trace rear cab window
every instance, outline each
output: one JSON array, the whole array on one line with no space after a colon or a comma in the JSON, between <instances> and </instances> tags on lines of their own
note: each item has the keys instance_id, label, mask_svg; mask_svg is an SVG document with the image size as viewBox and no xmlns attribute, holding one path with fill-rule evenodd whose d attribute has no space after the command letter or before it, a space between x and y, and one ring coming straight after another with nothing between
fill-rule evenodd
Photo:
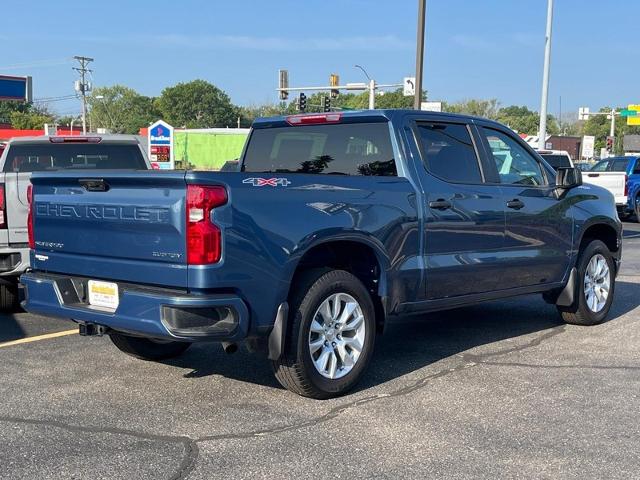
<instances>
[{"instance_id":1,"label":"rear cab window","mask_svg":"<svg viewBox=\"0 0 640 480\"><path fill-rule=\"evenodd\" d=\"M388 122L373 122L371 123L348 123L293 126L254 129L248 142L241 171L257 173L292 173L377 176L396 176L397 174Z\"/></svg>"},{"instance_id":2,"label":"rear cab window","mask_svg":"<svg viewBox=\"0 0 640 480\"><path fill-rule=\"evenodd\" d=\"M135 144L119 144L101 143L97 144L69 143L52 144L40 143L29 144L25 143L17 143L10 146L6 157L3 172L25 172L48 171L78 169L148 169L139 147Z\"/></svg>"},{"instance_id":3,"label":"rear cab window","mask_svg":"<svg viewBox=\"0 0 640 480\"><path fill-rule=\"evenodd\" d=\"M541 154L542 158L552 167L555 169L560 168L571 168L571 162L569 157L565 155L557 154Z\"/></svg>"}]
</instances>

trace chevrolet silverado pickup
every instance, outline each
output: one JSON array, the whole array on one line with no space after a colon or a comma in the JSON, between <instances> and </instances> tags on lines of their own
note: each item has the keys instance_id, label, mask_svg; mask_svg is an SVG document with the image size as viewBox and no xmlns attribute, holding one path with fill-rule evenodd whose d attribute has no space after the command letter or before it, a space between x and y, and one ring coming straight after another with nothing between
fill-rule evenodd
<instances>
[{"instance_id":1,"label":"chevrolet silverado pickup","mask_svg":"<svg viewBox=\"0 0 640 480\"><path fill-rule=\"evenodd\" d=\"M28 211L27 190L32 173L38 171L72 170L81 171L99 168L126 169L148 169L149 165L137 140L132 136L93 137L89 136L52 137L46 136L17 138L10 141L0 157L0 215L0 310L10 311L15 309L18 305L17 285L19 276L29 267L29 250L27 242L27 215Z\"/></svg>"},{"instance_id":2,"label":"chevrolet silverado pickup","mask_svg":"<svg viewBox=\"0 0 640 480\"><path fill-rule=\"evenodd\" d=\"M614 196L620 219L626 219L635 213L637 222L640 222L640 157L636 156L623 156L621 157L610 157L597 163L588 171L583 173L586 182L601 186L610 191Z\"/></svg>"},{"instance_id":3,"label":"chevrolet silverado pickup","mask_svg":"<svg viewBox=\"0 0 640 480\"><path fill-rule=\"evenodd\" d=\"M317 399L340 395L354 386L371 358L376 335L403 315L431 312L506 297L537 293L556 306L565 322L589 326L604 321L611 305L621 256L621 227L612 195L600 187L582 185L580 171L571 167L554 170L510 129L489 120L451 114L401 110L373 110L357 112L296 115L255 120L236 171L220 172L177 171L159 172L67 171L33 174L29 225L32 267L21 279L26 288L25 309L31 312L74 320L83 335L107 334L118 349L145 360L162 360L182 354L193 342L217 341L230 353L241 343L270 360L279 383L294 392Z\"/></svg>"}]
</instances>

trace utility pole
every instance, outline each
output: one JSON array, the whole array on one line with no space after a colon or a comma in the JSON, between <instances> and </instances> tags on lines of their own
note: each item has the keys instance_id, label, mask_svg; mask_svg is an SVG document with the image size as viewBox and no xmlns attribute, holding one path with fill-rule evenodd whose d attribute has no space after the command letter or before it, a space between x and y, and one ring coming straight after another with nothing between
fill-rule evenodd
<instances>
[{"instance_id":1,"label":"utility pole","mask_svg":"<svg viewBox=\"0 0 640 480\"><path fill-rule=\"evenodd\" d=\"M540 149L545 149L546 145L546 132L547 116L548 94L550 62L551 46L552 26L553 10L553 0L548 0L547 19L545 41L545 48L543 74L542 91L540 114L539 148Z\"/></svg>"},{"instance_id":2,"label":"utility pole","mask_svg":"<svg viewBox=\"0 0 640 480\"><path fill-rule=\"evenodd\" d=\"M93 71L87 68L88 64L94 60L93 58L81 56L74 56L73 58L79 62L79 67L73 67L80 75L80 80L76 82L76 91L80 93L82 97L82 122L83 134L87 133L86 123L87 105L86 94L89 89L86 80L86 74Z\"/></svg>"},{"instance_id":3,"label":"utility pole","mask_svg":"<svg viewBox=\"0 0 640 480\"><path fill-rule=\"evenodd\" d=\"M426 0L418 0L418 18L417 33L416 56L416 70L415 75L416 81L414 99L414 109L419 110L421 107L421 100L423 77L424 47L425 24L426 4Z\"/></svg>"}]
</instances>

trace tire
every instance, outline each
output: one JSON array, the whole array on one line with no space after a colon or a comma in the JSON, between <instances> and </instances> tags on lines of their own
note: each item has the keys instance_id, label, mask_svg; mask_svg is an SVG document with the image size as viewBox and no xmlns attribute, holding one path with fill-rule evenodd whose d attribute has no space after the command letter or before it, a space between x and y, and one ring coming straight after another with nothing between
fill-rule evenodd
<instances>
[{"instance_id":1,"label":"tire","mask_svg":"<svg viewBox=\"0 0 640 480\"><path fill-rule=\"evenodd\" d=\"M568 307L557 307L565 323L579 325L595 325L604 321L610 309L613 299L615 288L615 266L611 253L606 245L601 240L593 240L581 250L577 265L577 282L574 303ZM587 287L589 283L588 278L593 278L594 269L590 269L590 265L596 265L596 273L600 272L597 260L604 260L608 271L607 275L595 275L596 278L602 277L602 279L592 283L594 287L591 296ZM609 286L606 299L602 301L603 292L607 279ZM587 278L588 268L591 273Z\"/></svg>"},{"instance_id":2,"label":"tire","mask_svg":"<svg viewBox=\"0 0 640 480\"><path fill-rule=\"evenodd\" d=\"M640 196L637 196L634 203L634 211L636 219L636 222L640 223Z\"/></svg>"},{"instance_id":3,"label":"tire","mask_svg":"<svg viewBox=\"0 0 640 480\"><path fill-rule=\"evenodd\" d=\"M298 277L289 298L290 308L285 348L280 359L271 362L276 377L282 386L299 395L316 399L326 399L343 395L355 386L368 364L373 350L376 330L375 311L371 296L361 281L350 273L340 270L319 269L307 272ZM339 305L335 315L331 312L335 305ZM348 310L352 311L346 318L341 315Z\"/></svg>"},{"instance_id":4,"label":"tire","mask_svg":"<svg viewBox=\"0 0 640 480\"><path fill-rule=\"evenodd\" d=\"M14 312L18 310L19 305L18 288L17 284L6 285L5 283L0 286L0 311L5 312Z\"/></svg>"},{"instance_id":5,"label":"tire","mask_svg":"<svg viewBox=\"0 0 640 480\"><path fill-rule=\"evenodd\" d=\"M170 341L166 342L162 342L140 337L135 337L119 333L110 333L109 336L114 345L124 353L143 360L156 361L164 360L176 357L182 354L190 347L191 343Z\"/></svg>"}]
</instances>

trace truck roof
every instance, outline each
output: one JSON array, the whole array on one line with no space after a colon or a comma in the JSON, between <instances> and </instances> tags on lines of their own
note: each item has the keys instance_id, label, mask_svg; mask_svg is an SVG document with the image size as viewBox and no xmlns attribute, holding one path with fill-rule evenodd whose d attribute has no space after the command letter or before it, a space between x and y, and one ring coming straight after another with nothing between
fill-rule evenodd
<instances>
[{"instance_id":1,"label":"truck roof","mask_svg":"<svg viewBox=\"0 0 640 480\"><path fill-rule=\"evenodd\" d=\"M350 119L354 120L358 119L363 121L372 120L379 120L382 118L389 120L409 115L423 114L433 118L441 118L443 121L448 120L461 120L467 122L477 120L494 123L498 125L500 123L484 118L475 116L445 112L438 112L409 109L378 109L374 110L351 110L329 113L340 113L342 119ZM278 124L287 124L286 119L292 115L282 115L284 116L265 117L255 118L253 125L254 128L260 128L268 126L274 126ZM307 113L305 114L294 114L297 115L323 115L323 113Z\"/></svg>"},{"instance_id":2,"label":"truck roof","mask_svg":"<svg viewBox=\"0 0 640 480\"><path fill-rule=\"evenodd\" d=\"M135 135L117 135L113 134L109 135L95 134L97 135L85 135L63 136L45 136L47 135L37 136L17 137L10 140L7 144L7 146L18 144L47 144L51 143L51 138L67 138L77 140L84 137L91 138L100 138L100 143L134 144L138 144L139 142Z\"/></svg>"}]
</instances>

